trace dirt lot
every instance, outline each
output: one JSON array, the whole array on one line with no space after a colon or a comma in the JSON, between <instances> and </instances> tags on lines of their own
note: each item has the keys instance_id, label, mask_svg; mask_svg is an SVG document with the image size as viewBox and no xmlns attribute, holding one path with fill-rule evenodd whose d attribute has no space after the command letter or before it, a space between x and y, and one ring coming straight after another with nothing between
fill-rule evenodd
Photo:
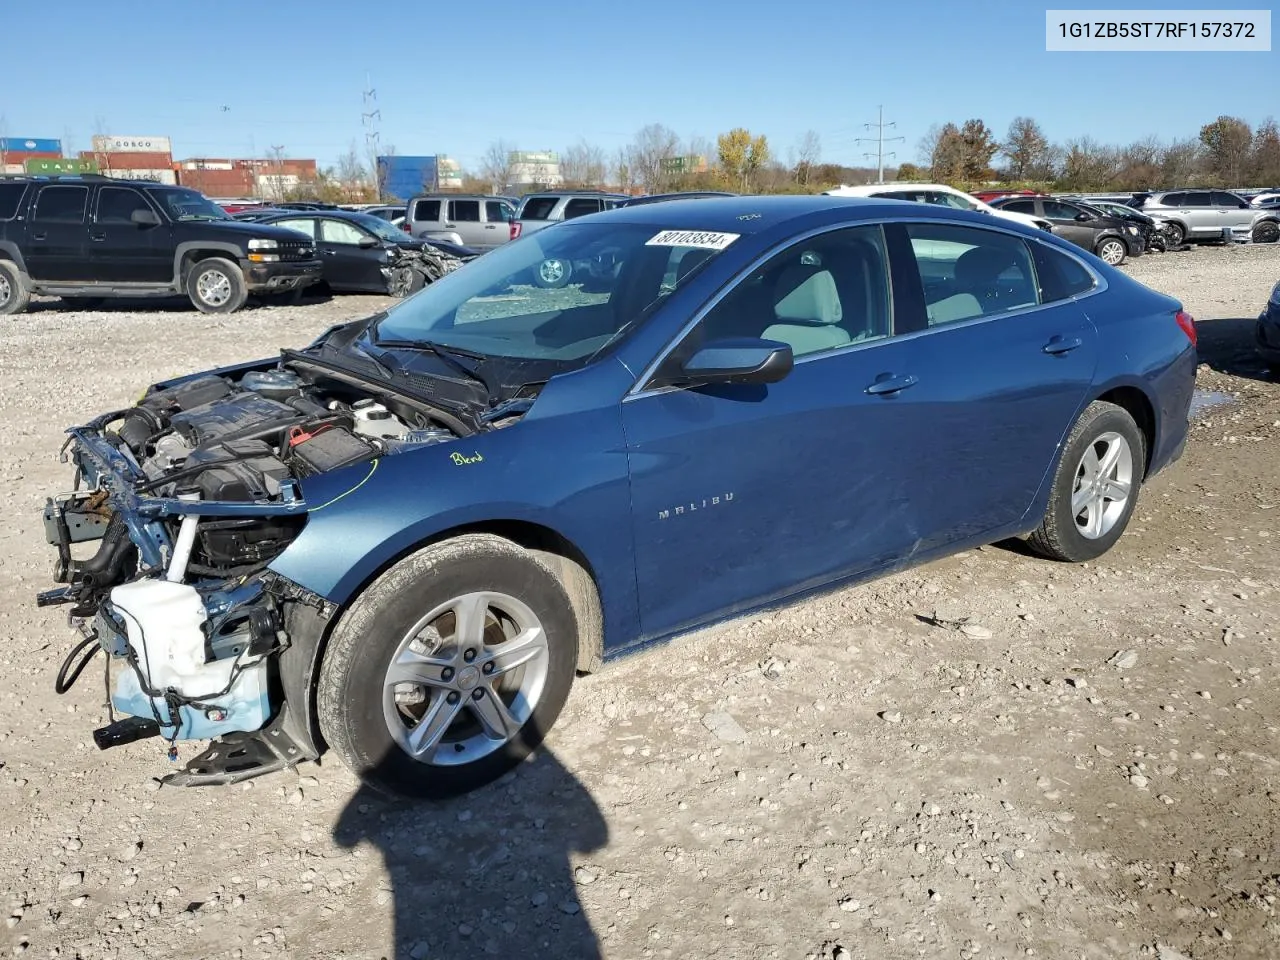
<instances>
[{"instance_id":1,"label":"dirt lot","mask_svg":"<svg viewBox=\"0 0 1280 960\"><path fill-rule=\"evenodd\" d=\"M105 718L97 670L65 697L53 694L53 676L72 639L59 614L32 606L52 561L39 518L43 497L71 479L55 459L63 426L132 400L146 382L198 368L268 354L375 306L373 297L244 312L213 321L183 310L59 312L53 304L3 324L0 453L0 661L7 677L0 695L0 949L37 957L513 957L946 958L1273 958L1280 954L1280 763L1277 658L1280 606L1280 384L1267 381L1250 348L1251 323L1280 274L1280 245L1156 255L1125 267L1147 284L1182 298L1201 323L1201 387L1232 399L1198 417L1183 461L1148 486L1129 532L1103 561L1072 568L996 545L682 639L619 662L578 683L546 752L494 787L445 806L392 805L364 794L335 760L229 788L159 789L153 778L169 769L158 740L98 753L89 732ZM923 623L935 610L979 628L963 632Z\"/></svg>"}]
</instances>

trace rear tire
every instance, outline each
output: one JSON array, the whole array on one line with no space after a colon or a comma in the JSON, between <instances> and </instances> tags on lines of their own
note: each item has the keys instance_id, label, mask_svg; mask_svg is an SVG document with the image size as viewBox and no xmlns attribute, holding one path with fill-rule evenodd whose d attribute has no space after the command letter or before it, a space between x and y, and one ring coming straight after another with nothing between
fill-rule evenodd
<instances>
[{"instance_id":1,"label":"rear tire","mask_svg":"<svg viewBox=\"0 0 1280 960\"><path fill-rule=\"evenodd\" d=\"M560 713L573 682L578 650L576 619L571 601L558 577L531 553L502 537L472 533L427 546L394 565L367 588L343 614L325 651L318 687L317 712L324 739L355 774L374 789L395 796L441 799L470 791L496 779L520 763L539 744Z\"/></svg>"},{"instance_id":2,"label":"rear tire","mask_svg":"<svg viewBox=\"0 0 1280 960\"><path fill-rule=\"evenodd\" d=\"M209 314L229 314L241 308L246 302L248 295L243 273L238 265L220 256L199 261L190 268L186 282L186 291L193 305L201 312Z\"/></svg>"},{"instance_id":3,"label":"rear tire","mask_svg":"<svg viewBox=\"0 0 1280 960\"><path fill-rule=\"evenodd\" d=\"M1028 542L1033 550L1050 559L1071 562L1089 561L1107 552L1122 535L1134 511L1146 467L1146 442L1132 416L1119 405L1096 400L1084 410L1068 436L1056 469L1045 517Z\"/></svg>"},{"instance_id":4,"label":"rear tire","mask_svg":"<svg viewBox=\"0 0 1280 960\"><path fill-rule=\"evenodd\" d=\"M30 293L23 274L12 261L0 259L0 315L16 314L24 312L29 305Z\"/></svg>"},{"instance_id":5,"label":"rear tire","mask_svg":"<svg viewBox=\"0 0 1280 960\"><path fill-rule=\"evenodd\" d=\"M565 287L571 280L573 273L573 266L568 260L552 257L541 261L534 269L534 284L545 289L557 289Z\"/></svg>"}]
</instances>

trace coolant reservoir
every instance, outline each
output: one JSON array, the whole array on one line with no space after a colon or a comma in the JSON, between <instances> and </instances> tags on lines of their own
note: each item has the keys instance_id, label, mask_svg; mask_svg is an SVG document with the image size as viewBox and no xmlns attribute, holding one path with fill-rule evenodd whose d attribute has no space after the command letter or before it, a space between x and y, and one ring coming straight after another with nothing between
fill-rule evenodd
<instances>
[{"instance_id":1,"label":"coolant reservoir","mask_svg":"<svg viewBox=\"0 0 1280 960\"><path fill-rule=\"evenodd\" d=\"M364 400L352 405L352 412L354 420L353 429L355 433L377 438L400 437L409 432L408 426L384 405L373 400Z\"/></svg>"},{"instance_id":2,"label":"coolant reservoir","mask_svg":"<svg viewBox=\"0 0 1280 960\"><path fill-rule=\"evenodd\" d=\"M202 627L208 615L198 592L190 585L164 580L144 580L113 587L110 597L112 607L126 626L128 642L136 658L138 671L128 666L119 673L112 703L122 712L149 718L159 715L164 736L174 735L169 708L162 696L149 697L139 681L138 672L151 690L161 694L170 689L187 698L201 700L200 706L180 706L178 739L204 739L235 731L254 731L265 724L269 711L265 659L249 662L235 657L206 661L206 644Z\"/></svg>"}]
</instances>

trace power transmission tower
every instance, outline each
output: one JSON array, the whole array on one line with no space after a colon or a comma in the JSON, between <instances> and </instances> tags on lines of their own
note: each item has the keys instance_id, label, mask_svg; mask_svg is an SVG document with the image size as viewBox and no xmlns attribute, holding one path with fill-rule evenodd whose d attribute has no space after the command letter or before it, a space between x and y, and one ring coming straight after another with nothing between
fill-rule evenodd
<instances>
[{"instance_id":1,"label":"power transmission tower","mask_svg":"<svg viewBox=\"0 0 1280 960\"><path fill-rule=\"evenodd\" d=\"M856 142L877 143L877 149L875 153L868 152L863 155L868 158L874 157L877 162L877 183L884 183L884 158L897 156L892 152L885 154L884 147L885 142L902 141L906 138L902 136L890 137L885 138L884 133L885 127L896 127L896 122L884 123L883 118L883 105L878 107L878 121L874 123L865 123L864 128L869 130L875 129L878 135L873 138L858 138Z\"/></svg>"},{"instance_id":2,"label":"power transmission tower","mask_svg":"<svg viewBox=\"0 0 1280 960\"><path fill-rule=\"evenodd\" d=\"M275 200L280 201L285 200L283 162L283 157L284 145L274 145L270 147L276 173L275 179L276 183L276 195Z\"/></svg>"},{"instance_id":3,"label":"power transmission tower","mask_svg":"<svg viewBox=\"0 0 1280 960\"><path fill-rule=\"evenodd\" d=\"M375 200L381 202L383 198L383 184L378 168L378 156L380 152L380 109L377 105L376 89L372 85L370 73L366 73L366 81L363 97L362 123L366 147L369 156L370 172L375 193Z\"/></svg>"}]
</instances>

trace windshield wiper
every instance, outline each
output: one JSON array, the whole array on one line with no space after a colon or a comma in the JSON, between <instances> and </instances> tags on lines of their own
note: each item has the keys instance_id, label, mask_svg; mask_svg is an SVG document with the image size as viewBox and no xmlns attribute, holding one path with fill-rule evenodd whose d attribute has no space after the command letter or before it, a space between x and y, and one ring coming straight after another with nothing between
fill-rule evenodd
<instances>
[{"instance_id":1,"label":"windshield wiper","mask_svg":"<svg viewBox=\"0 0 1280 960\"><path fill-rule=\"evenodd\" d=\"M406 340L375 340L373 344L380 348L430 352L442 359L451 367L470 379L480 383L489 395L489 403L493 402L494 388L490 381L476 369L471 369L457 358L463 356L478 360L484 358L462 351L456 351L428 341Z\"/></svg>"}]
</instances>

